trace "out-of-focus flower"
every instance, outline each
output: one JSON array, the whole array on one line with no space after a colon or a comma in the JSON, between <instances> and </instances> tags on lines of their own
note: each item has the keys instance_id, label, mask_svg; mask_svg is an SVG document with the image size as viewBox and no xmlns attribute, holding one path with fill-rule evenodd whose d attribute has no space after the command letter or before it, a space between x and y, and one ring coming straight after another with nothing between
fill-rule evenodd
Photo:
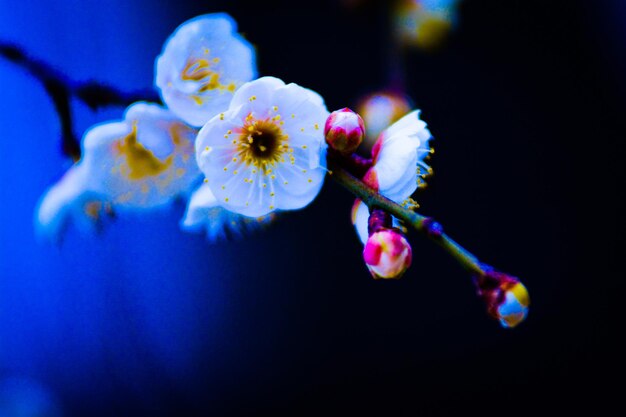
<instances>
[{"instance_id":1,"label":"out-of-focus flower","mask_svg":"<svg viewBox=\"0 0 626 417\"><path fill-rule=\"evenodd\" d=\"M457 20L459 0L403 0L398 3L394 13L397 36L404 43L424 49L432 49L440 46L454 26Z\"/></svg>"},{"instance_id":2,"label":"out-of-focus flower","mask_svg":"<svg viewBox=\"0 0 626 417\"><path fill-rule=\"evenodd\" d=\"M86 171L74 168L67 171L63 177L53 186L47 192L42 199L36 212L35 225L36 235L43 240L56 241L61 238L66 228L71 224L84 234L97 230L107 218L113 216L112 205L107 201L103 201L101 196L96 193L86 191L87 183Z\"/></svg>"},{"instance_id":3,"label":"out-of-focus flower","mask_svg":"<svg viewBox=\"0 0 626 417\"><path fill-rule=\"evenodd\" d=\"M222 207L245 216L259 217L278 209L285 210L299 209L307 205L316 197L323 183L326 172L326 144L323 133L324 124L329 114L322 99L317 93L294 84L285 85L283 81L272 77L264 77L243 85L235 94L228 110L214 117L201 130L196 141L196 155L199 167L206 176L210 188Z\"/></svg>"},{"instance_id":4,"label":"out-of-focus flower","mask_svg":"<svg viewBox=\"0 0 626 417\"><path fill-rule=\"evenodd\" d=\"M370 235L365 244L363 252L363 257L367 267L372 275L376 279L387 279L400 278L411 264L412 256L411 246L399 230L386 228L381 228Z\"/></svg>"},{"instance_id":5,"label":"out-of-focus flower","mask_svg":"<svg viewBox=\"0 0 626 417\"><path fill-rule=\"evenodd\" d=\"M61 181L47 192L40 203L36 216L37 229L42 236L56 240L69 218L78 219L98 218L102 209L118 211L153 208L168 204L176 197L189 192L199 175L194 159L193 141L197 131L181 121L169 111L157 105L142 103L136 103L127 109L124 120L97 125L86 132L83 142L83 157L66 174Z\"/></svg>"},{"instance_id":6,"label":"out-of-focus flower","mask_svg":"<svg viewBox=\"0 0 626 417\"><path fill-rule=\"evenodd\" d=\"M202 184L192 195L189 201L185 215L181 223L181 227L185 230L193 232L206 232L207 239L212 242L229 237L239 238L250 232L256 230L269 224L273 219L274 215L272 214L256 218L244 216L227 210L220 206L217 200L209 188L206 184Z\"/></svg>"},{"instance_id":7,"label":"out-of-focus flower","mask_svg":"<svg viewBox=\"0 0 626 417\"><path fill-rule=\"evenodd\" d=\"M479 296L486 302L488 313L499 321L502 326L506 328L511 328L516 326L526 318L530 301L528 292L524 285L516 278L506 274L492 270L488 270L485 274L475 278L475 282Z\"/></svg>"},{"instance_id":8,"label":"out-of-focus flower","mask_svg":"<svg viewBox=\"0 0 626 417\"><path fill-rule=\"evenodd\" d=\"M343 109L332 112L326 121L324 131L326 141L331 148L342 154L348 155L353 153L358 148L362 141L365 133L363 119L357 114L348 108Z\"/></svg>"},{"instance_id":9,"label":"out-of-focus flower","mask_svg":"<svg viewBox=\"0 0 626 417\"><path fill-rule=\"evenodd\" d=\"M366 130L366 136L364 144L367 148L371 148L382 131L400 118L408 113L411 109L411 105L408 99L404 96L400 94L388 91L383 91L371 94L360 100L357 106L357 111L363 118Z\"/></svg>"},{"instance_id":10,"label":"out-of-focus flower","mask_svg":"<svg viewBox=\"0 0 626 417\"><path fill-rule=\"evenodd\" d=\"M162 53L156 60L156 84L160 91L164 102L178 117L191 125L200 127L216 114L227 109L235 91L242 84L257 77L254 47L238 33L236 22L226 13L216 13L196 17L182 24L166 42Z\"/></svg>"},{"instance_id":11,"label":"out-of-focus flower","mask_svg":"<svg viewBox=\"0 0 626 417\"><path fill-rule=\"evenodd\" d=\"M363 181L384 196L400 204L408 200L417 188L425 185L424 178L432 173L432 169L425 163L425 159L432 151L428 144L432 137L424 122L419 117L419 109L408 114L396 122L381 134L372 151L373 165L364 176ZM366 228L369 212L365 204L358 199L352 209L352 220L359 236L363 242L367 239Z\"/></svg>"}]
</instances>

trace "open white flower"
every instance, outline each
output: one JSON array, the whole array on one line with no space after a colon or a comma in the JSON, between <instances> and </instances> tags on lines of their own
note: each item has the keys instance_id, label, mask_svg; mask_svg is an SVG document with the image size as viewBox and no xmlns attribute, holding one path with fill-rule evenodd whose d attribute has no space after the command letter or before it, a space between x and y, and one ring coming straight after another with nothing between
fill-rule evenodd
<instances>
[{"instance_id":1,"label":"open white flower","mask_svg":"<svg viewBox=\"0 0 626 417\"><path fill-rule=\"evenodd\" d=\"M227 13L216 13L199 16L184 23L176 30L166 42L162 53L156 60L156 84L166 105L181 119L194 126L200 127L216 114L226 109L236 89L242 84L255 78L257 74L254 47L236 32L237 28L236 23Z\"/></svg>"},{"instance_id":2,"label":"open white flower","mask_svg":"<svg viewBox=\"0 0 626 417\"><path fill-rule=\"evenodd\" d=\"M88 130L83 141L83 155L81 160L71 167L59 183L51 188L42 199L36 214L37 230L43 236L55 241L70 218L76 222L85 219L98 219L100 211L105 208L119 211L159 207L168 204L175 198L188 192L200 174L195 163L193 143L197 131L181 121L169 111L157 105L142 103L136 103L127 109L124 121L104 123Z\"/></svg>"},{"instance_id":3,"label":"open white flower","mask_svg":"<svg viewBox=\"0 0 626 417\"><path fill-rule=\"evenodd\" d=\"M364 176L363 181L381 194L397 203L402 204L415 192L418 187L425 186L424 179L432 173L432 169L426 164L425 159L433 150L428 146L432 137L424 122L419 117L420 110L416 110L408 114L393 124L382 133L372 150L373 165ZM352 221L362 242L368 241L367 224L369 213L367 206L358 199L352 209ZM399 225L394 218L394 225Z\"/></svg>"},{"instance_id":4,"label":"open white flower","mask_svg":"<svg viewBox=\"0 0 626 417\"><path fill-rule=\"evenodd\" d=\"M214 117L200 130L196 142L196 154L198 165L206 176L208 185L220 204L227 209L243 215L255 217L264 215L278 209L285 210L299 209L307 205L316 197L323 183L326 172L326 145L323 132L324 124L329 114L321 98L317 93L294 84L285 85L284 81L271 77L264 77L243 85L235 94L228 110Z\"/></svg>"},{"instance_id":5,"label":"open white flower","mask_svg":"<svg viewBox=\"0 0 626 417\"><path fill-rule=\"evenodd\" d=\"M136 103L127 109L124 121L101 124L89 130L84 137L84 155L77 168L86 170L88 176L87 189L105 196L115 207L126 208L151 208L167 204L176 197L188 192L193 183L199 177L199 172L193 161L193 142L197 131L181 121L169 111L157 105L142 103Z\"/></svg>"},{"instance_id":6,"label":"open white flower","mask_svg":"<svg viewBox=\"0 0 626 417\"><path fill-rule=\"evenodd\" d=\"M185 215L181 223L181 227L185 230L193 232L204 231L209 241L214 242L220 239L231 237L239 238L270 223L273 218L272 214L256 218L244 216L227 210L220 206L217 200L209 188L206 184L202 184L192 195L188 203Z\"/></svg>"}]
</instances>

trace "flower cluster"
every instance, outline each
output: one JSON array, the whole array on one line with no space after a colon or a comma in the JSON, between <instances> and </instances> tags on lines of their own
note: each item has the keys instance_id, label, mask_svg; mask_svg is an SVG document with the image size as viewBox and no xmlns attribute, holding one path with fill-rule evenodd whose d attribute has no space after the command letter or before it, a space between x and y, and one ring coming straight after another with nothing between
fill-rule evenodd
<instances>
[{"instance_id":1,"label":"flower cluster","mask_svg":"<svg viewBox=\"0 0 626 417\"><path fill-rule=\"evenodd\" d=\"M165 43L162 53L156 60L155 83L164 105L138 102L129 105L122 120L105 122L88 129L82 140L82 156L43 197L36 214L37 231L44 238L58 241L69 222L84 230L98 229L109 216L165 207L178 198L187 201L186 213L180 223L182 230L204 232L210 241L239 236L267 225L282 211L301 209L311 203L319 193L326 177L336 167L350 185L346 187L357 196L352 211L352 222L363 245L363 261L374 279L400 278L412 263L413 251L406 237L406 222L416 215L423 220L414 228L424 230L429 237L443 242L447 238L439 224L414 212L418 204L411 198L433 171L426 161L434 151L430 146L432 136L418 109L414 111L404 95L386 92L370 95L360 105L362 116L345 107L330 114L322 97L310 89L269 76L257 78L254 47L238 33L235 21L223 12L196 17L180 26ZM489 313L509 328L526 318L529 297L524 286L516 279L483 266L475 280L479 294L487 303ZM440 12L456 2L438 3L424 0L413 2L420 11ZM365 157L356 153L364 142L372 157ZM461 252L461 257L474 268L473 258Z\"/></svg>"}]
</instances>

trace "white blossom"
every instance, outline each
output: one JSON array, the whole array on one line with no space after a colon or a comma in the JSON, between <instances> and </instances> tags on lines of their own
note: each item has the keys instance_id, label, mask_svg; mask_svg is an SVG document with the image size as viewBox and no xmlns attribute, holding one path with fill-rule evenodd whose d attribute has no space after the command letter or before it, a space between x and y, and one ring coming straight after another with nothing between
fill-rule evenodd
<instances>
[{"instance_id":1,"label":"white blossom","mask_svg":"<svg viewBox=\"0 0 626 417\"><path fill-rule=\"evenodd\" d=\"M216 13L196 17L182 24L166 42L162 53L156 60L156 84L159 89L164 102L177 116L191 125L200 127L216 114L227 109L236 89L244 83L257 77L255 53L253 46L238 33L236 23L227 13Z\"/></svg>"},{"instance_id":2,"label":"white blossom","mask_svg":"<svg viewBox=\"0 0 626 417\"><path fill-rule=\"evenodd\" d=\"M223 207L231 211L251 217L262 216L275 210L293 210L306 206L316 197L323 183L326 172L326 145L323 133L324 124L329 114L321 98L317 93L294 84L285 85L284 81L271 77L264 77L243 85L235 94L228 110L215 116L200 130L196 142L196 155L199 167L206 176L208 186Z\"/></svg>"},{"instance_id":3,"label":"white blossom","mask_svg":"<svg viewBox=\"0 0 626 417\"><path fill-rule=\"evenodd\" d=\"M41 235L52 240L58 239L68 221L82 222L86 219L99 220L102 209L120 211L155 208L169 204L174 198L188 193L200 174L195 163L193 142L197 131L181 121L169 111L155 104L137 103L128 108L122 121L103 123L88 130L83 138L83 158L70 168L63 178L45 194L37 210L36 217L37 229Z\"/></svg>"}]
</instances>

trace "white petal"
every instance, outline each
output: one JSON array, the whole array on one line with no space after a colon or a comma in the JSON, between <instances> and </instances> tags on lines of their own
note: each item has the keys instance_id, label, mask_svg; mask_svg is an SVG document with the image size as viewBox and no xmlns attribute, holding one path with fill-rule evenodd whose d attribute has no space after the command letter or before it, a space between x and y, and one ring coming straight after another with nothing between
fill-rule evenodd
<instances>
[{"instance_id":1,"label":"white petal","mask_svg":"<svg viewBox=\"0 0 626 417\"><path fill-rule=\"evenodd\" d=\"M214 242L218 240L229 236L236 237L241 237L247 233L264 225L271 221L271 216L256 218L247 217L230 212L219 205L215 197L207 185L203 184L194 192L190 200L184 217L181 223L181 227L185 230L190 231L205 231L209 241Z\"/></svg>"},{"instance_id":2,"label":"white petal","mask_svg":"<svg viewBox=\"0 0 626 417\"><path fill-rule=\"evenodd\" d=\"M351 218L352 223L359 238L364 245L367 241L369 236L368 229L369 216L370 212L366 204L361 201L362 200L356 199L352 209ZM393 227L400 228L401 222L397 218L393 217L392 222Z\"/></svg>"},{"instance_id":3,"label":"white petal","mask_svg":"<svg viewBox=\"0 0 626 417\"><path fill-rule=\"evenodd\" d=\"M230 104L229 109L237 108L241 106L245 106L249 113L253 113L256 118L264 118L268 116L271 109L274 104L272 103L275 91L279 88L285 86L283 81L275 77L265 76L242 85L235 93Z\"/></svg>"},{"instance_id":4,"label":"white petal","mask_svg":"<svg viewBox=\"0 0 626 417\"><path fill-rule=\"evenodd\" d=\"M356 232L359 238L364 245L367 241L369 236L368 233L368 227L369 211L366 204L360 200L356 200L354 205L352 209L352 222Z\"/></svg>"}]
</instances>

